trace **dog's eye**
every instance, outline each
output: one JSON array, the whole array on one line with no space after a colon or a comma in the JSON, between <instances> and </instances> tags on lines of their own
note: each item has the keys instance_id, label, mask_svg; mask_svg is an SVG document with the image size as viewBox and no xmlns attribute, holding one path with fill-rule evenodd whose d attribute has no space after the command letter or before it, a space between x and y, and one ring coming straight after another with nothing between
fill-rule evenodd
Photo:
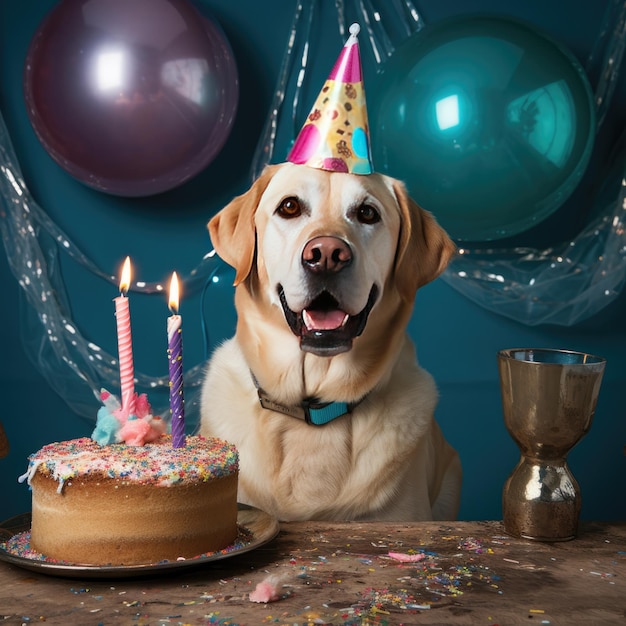
<instances>
[{"instance_id":1,"label":"dog's eye","mask_svg":"<svg viewBox=\"0 0 626 626\"><path fill-rule=\"evenodd\" d=\"M357 217L358 221L364 224L374 224L380 221L381 218L379 213L376 208L368 204L364 204L359 206L357 210Z\"/></svg>"},{"instance_id":2,"label":"dog's eye","mask_svg":"<svg viewBox=\"0 0 626 626\"><path fill-rule=\"evenodd\" d=\"M300 203L298 199L294 197L289 197L281 201L276 211L281 217L289 219L290 218L294 218L300 216L302 213L302 208Z\"/></svg>"}]
</instances>

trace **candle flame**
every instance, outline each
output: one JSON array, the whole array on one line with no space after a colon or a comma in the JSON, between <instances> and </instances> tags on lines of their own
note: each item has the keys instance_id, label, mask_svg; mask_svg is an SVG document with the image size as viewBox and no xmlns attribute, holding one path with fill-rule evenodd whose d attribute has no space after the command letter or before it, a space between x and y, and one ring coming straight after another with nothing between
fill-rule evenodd
<instances>
[{"instance_id":1,"label":"candle flame","mask_svg":"<svg viewBox=\"0 0 626 626\"><path fill-rule=\"evenodd\" d=\"M131 270L130 257L126 257L123 267L119 287L121 293L125 295L130 287L131 281Z\"/></svg>"},{"instance_id":2,"label":"candle flame","mask_svg":"<svg viewBox=\"0 0 626 626\"><path fill-rule=\"evenodd\" d=\"M172 313L176 315L178 313L179 303L179 285L177 276L176 272L173 272L170 284L169 299L169 308Z\"/></svg>"}]
</instances>

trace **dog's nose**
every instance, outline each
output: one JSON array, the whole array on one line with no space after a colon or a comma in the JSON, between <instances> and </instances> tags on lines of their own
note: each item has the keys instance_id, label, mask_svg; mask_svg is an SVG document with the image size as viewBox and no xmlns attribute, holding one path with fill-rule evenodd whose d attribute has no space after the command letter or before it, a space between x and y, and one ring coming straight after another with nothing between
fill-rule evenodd
<instances>
[{"instance_id":1,"label":"dog's nose","mask_svg":"<svg viewBox=\"0 0 626 626\"><path fill-rule=\"evenodd\" d=\"M352 262L352 252L348 244L340 238L332 236L320 236L312 239L305 245L302 255L302 263L304 267L314 272L338 272Z\"/></svg>"}]
</instances>

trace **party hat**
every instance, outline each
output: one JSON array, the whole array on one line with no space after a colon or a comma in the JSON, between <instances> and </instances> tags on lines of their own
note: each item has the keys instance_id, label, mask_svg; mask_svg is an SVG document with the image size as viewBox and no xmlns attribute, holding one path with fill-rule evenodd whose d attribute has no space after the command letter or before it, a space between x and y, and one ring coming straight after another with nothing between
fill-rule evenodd
<instances>
[{"instance_id":1,"label":"party hat","mask_svg":"<svg viewBox=\"0 0 626 626\"><path fill-rule=\"evenodd\" d=\"M359 48L357 38L360 28L358 24L353 24L350 28L350 36L343 48L288 156L287 160L296 164L304 164L314 168L331 171L366 175L373 172L369 140L369 130Z\"/></svg>"}]
</instances>

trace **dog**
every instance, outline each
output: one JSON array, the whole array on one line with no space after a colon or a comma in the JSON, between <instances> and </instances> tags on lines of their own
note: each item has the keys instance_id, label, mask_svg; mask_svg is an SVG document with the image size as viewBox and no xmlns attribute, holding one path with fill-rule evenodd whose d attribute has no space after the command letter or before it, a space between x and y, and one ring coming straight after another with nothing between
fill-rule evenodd
<instances>
[{"instance_id":1,"label":"dog","mask_svg":"<svg viewBox=\"0 0 626 626\"><path fill-rule=\"evenodd\" d=\"M208 228L217 255L235 269L236 333L215 350L209 361L201 395L200 435L220 437L235 444L240 453L239 501L265 511L282 521L323 520L449 520L457 517L462 473L458 455L445 439L433 416L438 397L433 377L418 365L413 345L405 332L418 288L439 276L455 253L456 246L432 216L411 200L403 183L383 174L359 175L326 171L291 163L268 165L246 193L237 197L209 221ZM325 403L337 403L340 415L316 425L310 415L329 410Z\"/></svg>"}]
</instances>

